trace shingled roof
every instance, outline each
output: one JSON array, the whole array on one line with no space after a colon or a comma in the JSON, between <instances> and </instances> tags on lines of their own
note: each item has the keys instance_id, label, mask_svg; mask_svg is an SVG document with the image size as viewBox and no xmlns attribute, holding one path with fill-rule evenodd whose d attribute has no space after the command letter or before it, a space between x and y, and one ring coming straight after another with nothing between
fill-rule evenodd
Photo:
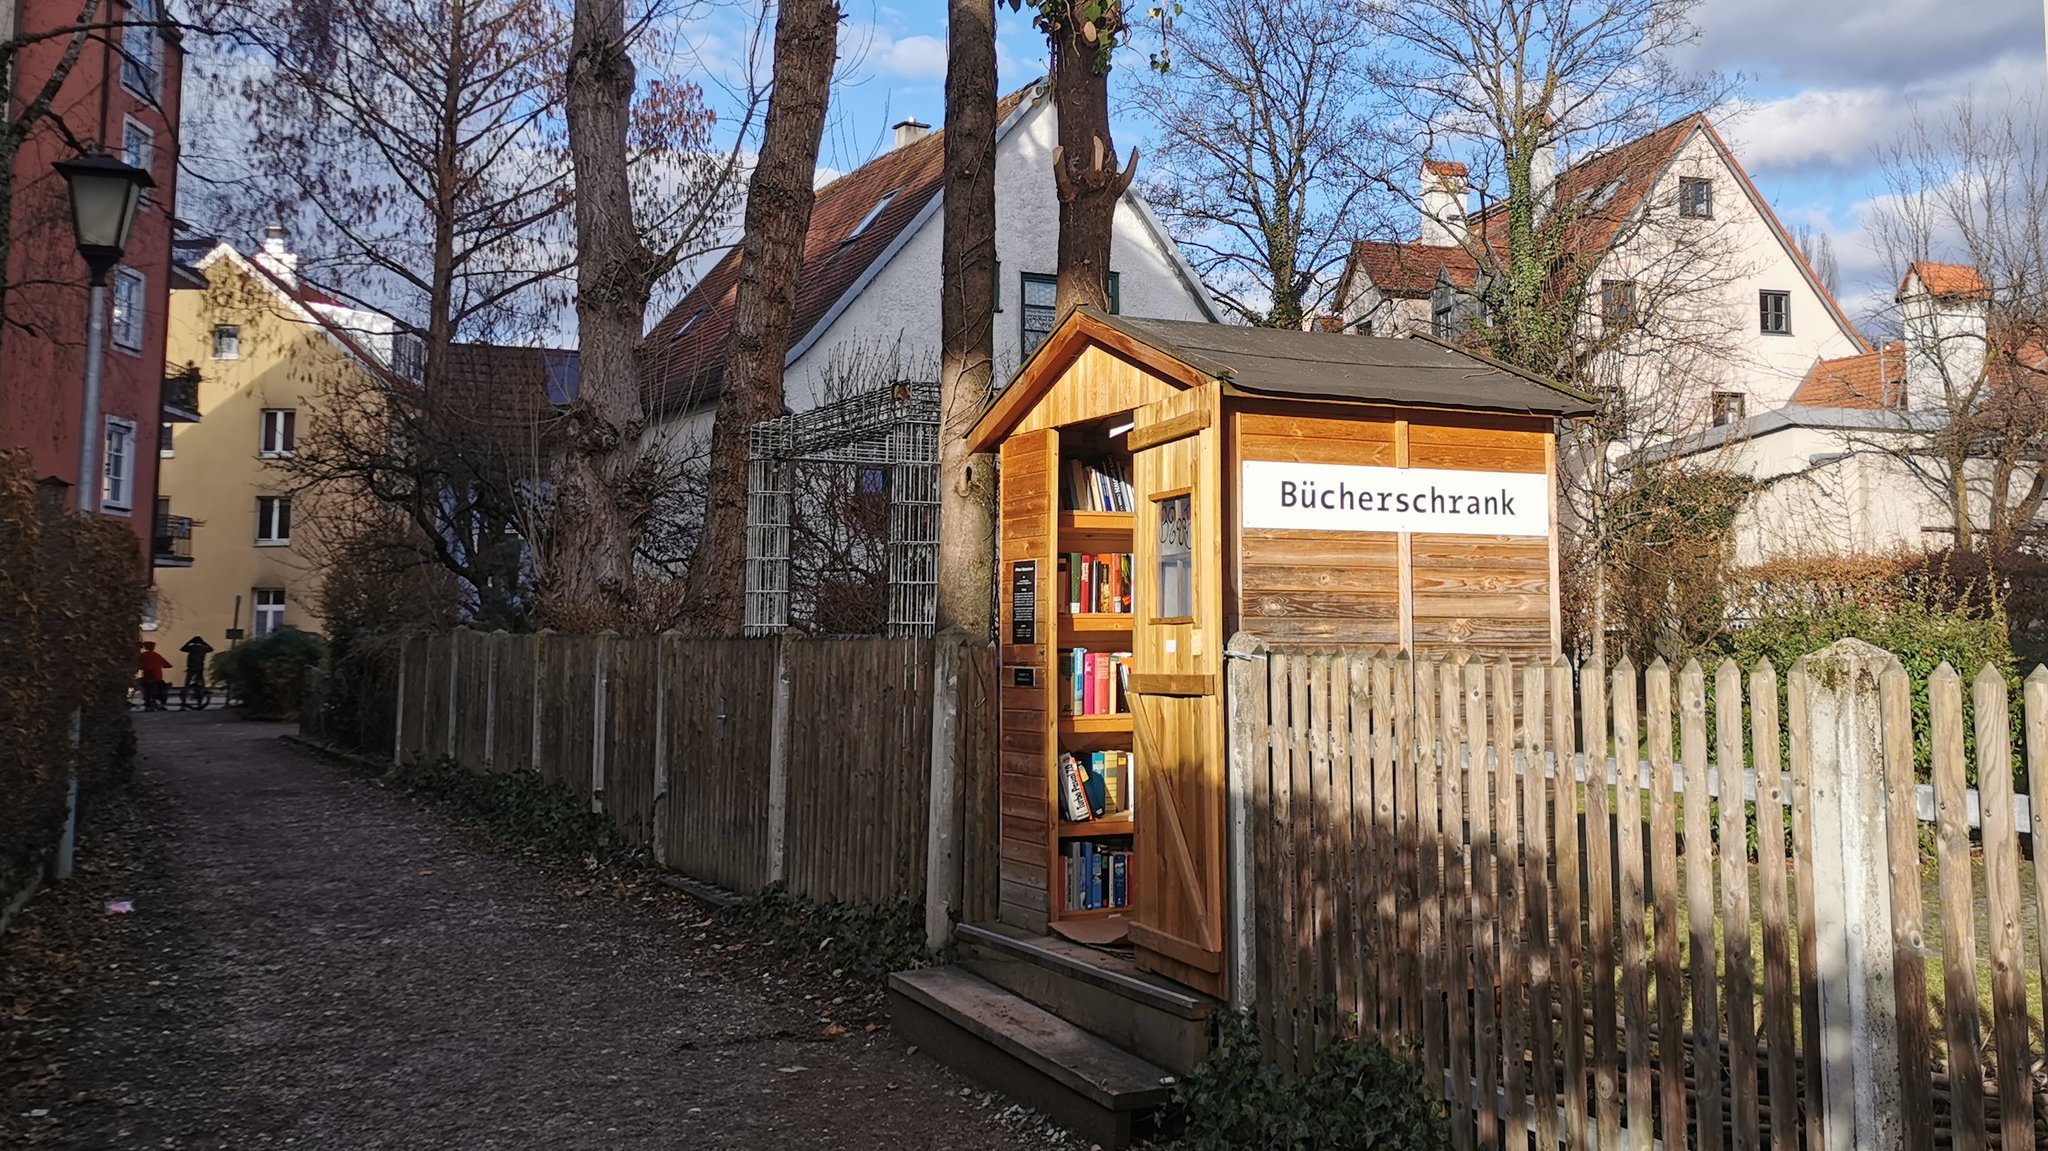
<instances>
[{"instance_id":1,"label":"shingled roof","mask_svg":"<svg viewBox=\"0 0 2048 1151\"><path fill-rule=\"evenodd\" d=\"M818 189L805 244L791 329L793 343L808 335L898 240L942 190L944 182L944 131L937 131L882 155ZM639 349L643 395L649 411L657 415L687 409L715 398L722 383L738 282L741 251L735 245L644 338ZM1016 114L1039 84L1034 82L998 100L995 117L1000 127Z\"/></svg>"},{"instance_id":2,"label":"shingled roof","mask_svg":"<svg viewBox=\"0 0 2048 1151\"><path fill-rule=\"evenodd\" d=\"M1846 357L1818 360L1792 396L1790 404L1810 407L1877 410L1903 409L1906 397L1905 382L1906 358L1904 342L1894 341L1874 350Z\"/></svg>"}]
</instances>

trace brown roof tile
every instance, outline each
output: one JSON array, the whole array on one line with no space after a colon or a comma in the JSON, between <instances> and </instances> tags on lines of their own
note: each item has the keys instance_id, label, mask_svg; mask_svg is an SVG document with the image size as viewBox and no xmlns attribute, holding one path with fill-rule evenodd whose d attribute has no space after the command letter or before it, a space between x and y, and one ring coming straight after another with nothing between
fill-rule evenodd
<instances>
[{"instance_id":1,"label":"brown roof tile","mask_svg":"<svg viewBox=\"0 0 2048 1151\"><path fill-rule=\"evenodd\" d=\"M1988 287L1977 269L1970 265L1924 261L1910 263L1906 274L1902 279L1898 292L1901 298L1907 293L1907 286L1916 274L1929 293L1938 298L1957 298L1987 301L1991 297Z\"/></svg>"},{"instance_id":2,"label":"brown roof tile","mask_svg":"<svg viewBox=\"0 0 2048 1151\"><path fill-rule=\"evenodd\" d=\"M1874 350L1845 357L1817 360L1789 401L1793 405L1830 408L1876 410L1901 408L1905 400L1905 350L1902 342L1894 341Z\"/></svg>"},{"instance_id":3,"label":"brown roof tile","mask_svg":"<svg viewBox=\"0 0 2048 1151\"><path fill-rule=\"evenodd\" d=\"M1397 243L1373 241L1356 241L1353 246L1347 278L1362 271L1383 294L1398 298L1416 298L1428 296L1436 283L1440 270L1448 270L1454 285L1468 290L1477 283L1478 266L1473 254L1460 246L1429 245L1417 242Z\"/></svg>"},{"instance_id":4,"label":"brown roof tile","mask_svg":"<svg viewBox=\"0 0 2048 1151\"><path fill-rule=\"evenodd\" d=\"M790 331L797 341L807 335L942 190L944 181L944 134L943 129L880 156L818 189L807 234ZM639 348L644 400L652 414L680 411L716 397L725 365L741 255L736 245L647 334ZM998 125L1016 111L1036 86L1036 81L1000 99L996 111ZM881 210L856 237L849 234L880 206Z\"/></svg>"}]
</instances>

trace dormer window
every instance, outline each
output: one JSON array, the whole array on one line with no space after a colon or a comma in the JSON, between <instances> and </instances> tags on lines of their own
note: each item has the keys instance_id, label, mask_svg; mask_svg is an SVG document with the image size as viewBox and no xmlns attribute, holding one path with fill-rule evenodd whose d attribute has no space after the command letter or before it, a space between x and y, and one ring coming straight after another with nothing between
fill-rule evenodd
<instances>
[{"instance_id":1,"label":"dormer window","mask_svg":"<svg viewBox=\"0 0 2048 1151\"><path fill-rule=\"evenodd\" d=\"M688 316L675 331L670 338L671 343L680 342L696 323L706 314L707 308L701 307Z\"/></svg>"},{"instance_id":2,"label":"dormer window","mask_svg":"<svg viewBox=\"0 0 2048 1151\"><path fill-rule=\"evenodd\" d=\"M902 190L898 189L883 196L866 214L842 240L842 244L850 242L862 235L889 206Z\"/></svg>"}]
</instances>

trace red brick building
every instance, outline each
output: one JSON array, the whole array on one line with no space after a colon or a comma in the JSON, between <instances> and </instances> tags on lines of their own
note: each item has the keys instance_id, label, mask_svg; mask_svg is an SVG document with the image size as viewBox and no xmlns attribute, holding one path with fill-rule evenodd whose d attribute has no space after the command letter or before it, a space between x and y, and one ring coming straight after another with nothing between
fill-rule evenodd
<instances>
[{"instance_id":1,"label":"red brick building","mask_svg":"<svg viewBox=\"0 0 2048 1151\"><path fill-rule=\"evenodd\" d=\"M87 269L75 249L66 186L51 164L79 154L77 143L102 148L151 173L157 183L137 211L125 259L108 277L107 345L103 359L100 427L91 432L103 437L102 515L130 520L143 547L150 547L156 494L156 464L165 375L164 357L178 152L177 130L183 57L178 33L167 25L163 0L106 0L93 20L135 26L100 29L77 44L78 54L44 116L27 135L12 165L12 218L5 261L4 330L0 330L0 447L28 449L39 474L77 483L87 316ZM81 6L74 0L0 0L0 41L59 33L23 46L4 113L18 120L42 94L74 44Z\"/></svg>"}]
</instances>

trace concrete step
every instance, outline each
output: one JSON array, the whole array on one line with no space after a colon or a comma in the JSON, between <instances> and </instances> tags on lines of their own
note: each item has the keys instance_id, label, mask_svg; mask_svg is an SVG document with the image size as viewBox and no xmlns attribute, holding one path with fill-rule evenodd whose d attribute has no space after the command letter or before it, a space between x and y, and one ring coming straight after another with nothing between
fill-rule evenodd
<instances>
[{"instance_id":1,"label":"concrete step","mask_svg":"<svg viewBox=\"0 0 2048 1151\"><path fill-rule=\"evenodd\" d=\"M894 1028L947 1065L1046 1114L1089 1141L1111 1149L1127 1148L1135 1137L1147 1133L1153 1114L1171 1098L1173 1078L1171 1073L957 966L892 973L887 986Z\"/></svg>"},{"instance_id":2,"label":"concrete step","mask_svg":"<svg viewBox=\"0 0 2048 1151\"><path fill-rule=\"evenodd\" d=\"M1020 996L1074 1024L1179 1075L1186 1075L1209 1050L1211 1041L1210 1015L1219 1006L1215 1000L1165 979L1138 970L1130 959L1053 936L1033 934L1001 925L959 925L954 937L959 964L982 978Z\"/></svg>"}]
</instances>

